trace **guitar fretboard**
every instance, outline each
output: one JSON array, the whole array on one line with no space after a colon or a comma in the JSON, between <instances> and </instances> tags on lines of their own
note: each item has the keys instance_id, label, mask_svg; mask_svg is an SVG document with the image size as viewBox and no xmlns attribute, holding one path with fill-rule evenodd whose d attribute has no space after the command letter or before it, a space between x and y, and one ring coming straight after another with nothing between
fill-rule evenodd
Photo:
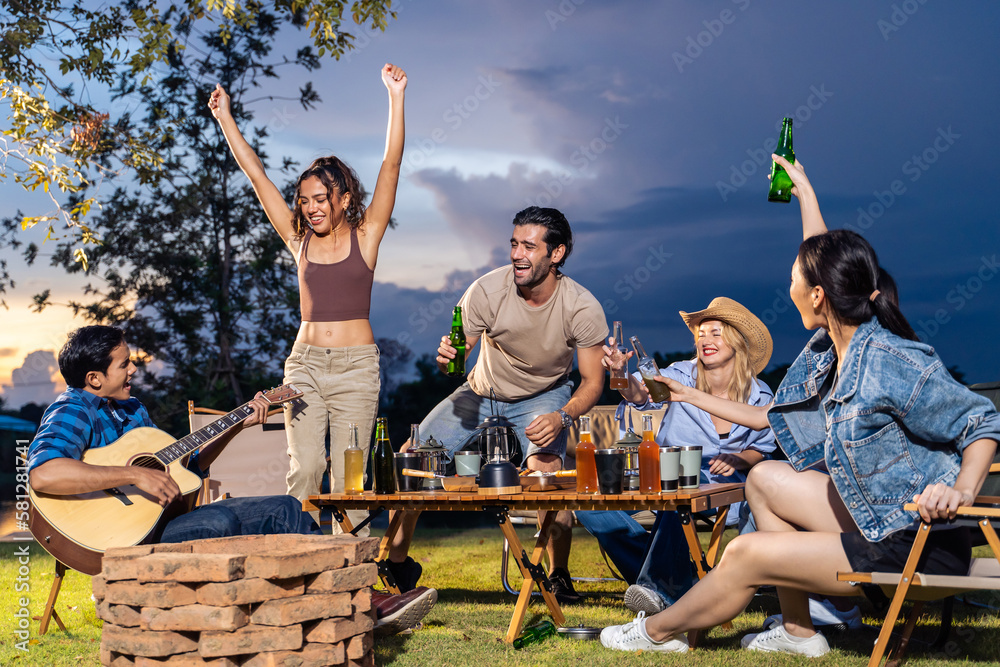
<instances>
[{"instance_id":1,"label":"guitar fretboard","mask_svg":"<svg viewBox=\"0 0 1000 667\"><path fill-rule=\"evenodd\" d=\"M166 466L203 446L243 421L253 414L253 409L246 403L200 429L176 441L158 452L155 456Z\"/></svg>"}]
</instances>

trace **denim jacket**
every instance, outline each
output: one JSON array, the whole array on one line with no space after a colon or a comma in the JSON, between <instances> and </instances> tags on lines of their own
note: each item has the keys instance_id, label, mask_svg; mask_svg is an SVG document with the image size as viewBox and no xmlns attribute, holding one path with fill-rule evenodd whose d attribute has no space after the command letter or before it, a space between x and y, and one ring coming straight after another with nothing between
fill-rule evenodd
<instances>
[{"instance_id":1,"label":"denim jacket","mask_svg":"<svg viewBox=\"0 0 1000 667\"><path fill-rule=\"evenodd\" d=\"M767 416L777 439L795 469L800 471L824 462L836 488L863 535L872 543L914 524L918 515L903 510L901 506L934 482L954 485L961 465L961 453L968 444L980 438L1000 439L1000 420L990 400L971 392L953 379L931 346L901 338L882 327L874 317L856 330L841 361L839 381L835 380L836 353L831 339L823 329L816 333L788 370Z\"/></svg>"}]
</instances>

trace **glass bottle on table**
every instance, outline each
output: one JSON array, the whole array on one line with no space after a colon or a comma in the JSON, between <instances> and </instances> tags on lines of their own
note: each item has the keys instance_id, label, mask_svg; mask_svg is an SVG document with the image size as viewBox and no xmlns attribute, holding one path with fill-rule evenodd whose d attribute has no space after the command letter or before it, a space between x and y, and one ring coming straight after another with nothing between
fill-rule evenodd
<instances>
[{"instance_id":1,"label":"glass bottle on table","mask_svg":"<svg viewBox=\"0 0 1000 667\"><path fill-rule=\"evenodd\" d=\"M609 388L618 390L627 389L629 385L628 378L628 368L627 349L624 344L622 325L620 321L613 322L613 347L612 345L613 355L612 366L609 370L610 376Z\"/></svg>"},{"instance_id":2,"label":"glass bottle on table","mask_svg":"<svg viewBox=\"0 0 1000 667\"><path fill-rule=\"evenodd\" d=\"M380 495L391 494L396 491L393 452L389 439L387 428L387 418L379 417L376 422L376 441L372 451L373 486L375 493Z\"/></svg>"},{"instance_id":3,"label":"glass bottle on table","mask_svg":"<svg viewBox=\"0 0 1000 667\"><path fill-rule=\"evenodd\" d=\"M639 489L641 493L660 493L660 480L659 447L654 438L652 415L644 414L642 420L643 439L638 448L639 460Z\"/></svg>"},{"instance_id":4,"label":"glass bottle on table","mask_svg":"<svg viewBox=\"0 0 1000 667\"><path fill-rule=\"evenodd\" d=\"M358 444L358 425L354 423L349 423L348 446L344 453L344 471L345 469L343 492L350 495L362 494L364 490L364 454Z\"/></svg>"},{"instance_id":5,"label":"glass bottle on table","mask_svg":"<svg viewBox=\"0 0 1000 667\"><path fill-rule=\"evenodd\" d=\"M768 202L789 203L792 196L791 191L793 184L785 169L772 160L771 178L768 196ZM792 119L785 117L783 121L779 141L774 153L784 158L791 163L795 162L792 138Z\"/></svg>"},{"instance_id":6,"label":"glass bottle on table","mask_svg":"<svg viewBox=\"0 0 1000 667\"><path fill-rule=\"evenodd\" d=\"M654 380L654 377L662 375L655 361L651 356L647 355L642 345L636 336L632 336L630 340L634 349L637 360L637 367L649 392L650 398L653 402L661 403L670 400L670 391L668 386L664 383Z\"/></svg>"},{"instance_id":7,"label":"glass bottle on table","mask_svg":"<svg viewBox=\"0 0 1000 667\"><path fill-rule=\"evenodd\" d=\"M599 492L595 455L596 448L592 438L590 419L590 415L582 415L579 419L579 425L580 433L576 451L577 481L576 493L589 494L595 494Z\"/></svg>"},{"instance_id":8,"label":"glass bottle on table","mask_svg":"<svg viewBox=\"0 0 1000 667\"><path fill-rule=\"evenodd\" d=\"M449 344L456 349L456 357L448 362L447 367L447 375L452 376L465 376L466 348L466 339L462 316L462 310L460 306L455 306L453 314L453 320L450 334L449 335Z\"/></svg>"}]
</instances>

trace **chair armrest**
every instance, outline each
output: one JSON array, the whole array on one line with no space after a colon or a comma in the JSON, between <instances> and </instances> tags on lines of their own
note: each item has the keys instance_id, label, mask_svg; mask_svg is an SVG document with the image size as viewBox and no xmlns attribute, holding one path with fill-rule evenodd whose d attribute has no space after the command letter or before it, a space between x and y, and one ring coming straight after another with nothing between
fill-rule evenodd
<instances>
[{"instance_id":1,"label":"chair armrest","mask_svg":"<svg viewBox=\"0 0 1000 667\"><path fill-rule=\"evenodd\" d=\"M1000 503L1000 498L991 496L978 496L975 501L976 505L965 507L959 507L956 512L957 516L964 517L987 517L996 519L1000 517L1000 507L992 506L979 506L982 505L995 505ZM908 503L904 505L904 510L916 512L919 508L915 503Z\"/></svg>"}]
</instances>

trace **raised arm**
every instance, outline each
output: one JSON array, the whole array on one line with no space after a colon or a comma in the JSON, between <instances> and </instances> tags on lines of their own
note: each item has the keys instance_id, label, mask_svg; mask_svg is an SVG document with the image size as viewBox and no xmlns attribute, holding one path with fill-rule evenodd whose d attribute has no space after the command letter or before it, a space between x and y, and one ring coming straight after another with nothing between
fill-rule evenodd
<instances>
[{"instance_id":1,"label":"raised arm","mask_svg":"<svg viewBox=\"0 0 1000 667\"><path fill-rule=\"evenodd\" d=\"M762 430L770 427L766 417L770 404L765 406L754 406L717 397L692 387L687 386L675 380L657 376L656 380L666 383L671 391L671 400L685 402L727 421L745 426L754 430Z\"/></svg>"},{"instance_id":2,"label":"raised arm","mask_svg":"<svg viewBox=\"0 0 1000 667\"><path fill-rule=\"evenodd\" d=\"M208 105L212 114L217 120L233 155L238 165L250 181L261 204L270 222L287 245L294 236L293 216L280 191L267 176L261 161L240 131L231 113L230 97L218 83L211 95Z\"/></svg>"},{"instance_id":3,"label":"raised arm","mask_svg":"<svg viewBox=\"0 0 1000 667\"><path fill-rule=\"evenodd\" d=\"M394 206L402 159L405 137L404 110L404 93L407 82L406 73L400 68L391 64L386 64L381 71L382 80L388 90L389 100L389 114L385 150L383 160L370 204L367 208L363 225L366 233L358 236L363 255L369 266L374 266L381 240L388 226Z\"/></svg>"},{"instance_id":4,"label":"raised arm","mask_svg":"<svg viewBox=\"0 0 1000 667\"><path fill-rule=\"evenodd\" d=\"M806 176L803 165L797 160L793 165L784 158L772 153L773 159L786 170L793 184L792 193L798 198L800 206L803 230L803 239L826 232L827 228L823 219L815 192Z\"/></svg>"}]
</instances>

